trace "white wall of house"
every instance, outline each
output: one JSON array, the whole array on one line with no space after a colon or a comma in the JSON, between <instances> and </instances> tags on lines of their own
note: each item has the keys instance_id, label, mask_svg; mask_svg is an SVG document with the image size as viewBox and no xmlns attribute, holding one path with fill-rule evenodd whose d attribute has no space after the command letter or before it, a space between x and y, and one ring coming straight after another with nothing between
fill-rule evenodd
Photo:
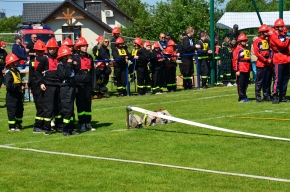
<instances>
[{"instance_id":1,"label":"white wall of house","mask_svg":"<svg viewBox=\"0 0 290 192\"><path fill-rule=\"evenodd\" d=\"M112 7L111 7L108 5L109 6L105 6L103 2L101 5L102 14L101 12L102 20L102 21L108 25L112 28L116 27L117 25L117 27L124 26L126 21L123 15L121 14ZM106 17L105 12L105 10L112 10L114 15L113 17Z\"/></svg>"}]
</instances>

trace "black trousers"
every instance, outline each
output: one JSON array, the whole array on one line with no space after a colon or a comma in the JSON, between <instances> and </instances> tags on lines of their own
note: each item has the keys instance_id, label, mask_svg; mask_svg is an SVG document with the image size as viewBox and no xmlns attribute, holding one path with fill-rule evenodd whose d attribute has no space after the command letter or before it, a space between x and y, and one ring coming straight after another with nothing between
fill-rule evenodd
<instances>
[{"instance_id":1,"label":"black trousers","mask_svg":"<svg viewBox=\"0 0 290 192\"><path fill-rule=\"evenodd\" d=\"M22 98L22 93L18 93L21 94L19 97L19 99L15 102L17 103L6 103L6 107L7 111L8 119L9 128L15 128L16 124L20 124L22 123L23 113L24 110Z\"/></svg>"},{"instance_id":2,"label":"black trousers","mask_svg":"<svg viewBox=\"0 0 290 192\"><path fill-rule=\"evenodd\" d=\"M207 59L200 59L198 64L199 64L200 71L200 75L202 80L202 86L206 86L207 80L209 76L209 63Z\"/></svg>"},{"instance_id":3,"label":"black trousers","mask_svg":"<svg viewBox=\"0 0 290 192\"><path fill-rule=\"evenodd\" d=\"M242 100L243 99L247 98L246 91L248 86L250 73L248 72L240 72L240 73L239 77L238 75L236 81L238 93L239 98L238 101Z\"/></svg>"},{"instance_id":4,"label":"black trousers","mask_svg":"<svg viewBox=\"0 0 290 192\"><path fill-rule=\"evenodd\" d=\"M170 66L170 68L167 68L165 72L166 72L166 83L168 91L176 91L176 66Z\"/></svg>"},{"instance_id":5,"label":"black trousers","mask_svg":"<svg viewBox=\"0 0 290 192\"><path fill-rule=\"evenodd\" d=\"M63 131L67 131L69 132L73 131L74 125L74 101L76 93L75 92L75 87L69 84L68 85L62 86L60 88L61 110L62 111L63 125Z\"/></svg>"},{"instance_id":6,"label":"black trousers","mask_svg":"<svg viewBox=\"0 0 290 192\"><path fill-rule=\"evenodd\" d=\"M44 124L43 129L46 130L51 131L51 121L53 118L53 116L55 116L55 120L56 128L60 123L61 125L61 118L59 118L61 107L61 105L59 95L59 86L57 85L46 85L46 89L43 93L44 100L43 105L43 114L39 114L44 118Z\"/></svg>"},{"instance_id":7,"label":"black trousers","mask_svg":"<svg viewBox=\"0 0 290 192\"><path fill-rule=\"evenodd\" d=\"M152 81L151 83L152 87L152 91L155 92L159 90L160 90L160 87L161 89L163 85L162 82L162 67L160 66L153 66L152 69Z\"/></svg>"},{"instance_id":8,"label":"black trousers","mask_svg":"<svg viewBox=\"0 0 290 192\"><path fill-rule=\"evenodd\" d=\"M273 71L273 69L269 67L257 67L256 81L255 84L255 93L256 99L261 99L261 90L263 91L263 95L265 99L268 98L270 98L271 94L271 86Z\"/></svg>"},{"instance_id":9,"label":"black trousers","mask_svg":"<svg viewBox=\"0 0 290 192\"><path fill-rule=\"evenodd\" d=\"M79 124L90 123L91 121L92 112L91 111L91 105L92 103L91 98L92 92L92 88L90 84L77 84L77 87L78 91L76 94L76 105L77 109L78 117Z\"/></svg>"},{"instance_id":10,"label":"black trousers","mask_svg":"<svg viewBox=\"0 0 290 192\"><path fill-rule=\"evenodd\" d=\"M36 113L34 127L36 128L40 128L42 129L44 125L44 117L42 116L44 111L44 107L43 109L44 103L44 93L40 88L40 86L34 85L36 86L32 86L31 89L33 96L34 101L36 110Z\"/></svg>"},{"instance_id":11,"label":"black trousers","mask_svg":"<svg viewBox=\"0 0 290 192\"><path fill-rule=\"evenodd\" d=\"M179 65L181 74L183 75L183 85L184 89L191 89L192 87L192 79L194 71L193 64L193 59L192 57L186 58L188 57L184 57L180 59L182 60L182 64Z\"/></svg>"},{"instance_id":12,"label":"black trousers","mask_svg":"<svg viewBox=\"0 0 290 192\"><path fill-rule=\"evenodd\" d=\"M125 96L126 92L126 67L116 67L115 65L114 69L114 73L117 86L117 91L118 89L119 94L124 94Z\"/></svg>"},{"instance_id":13,"label":"black trousers","mask_svg":"<svg viewBox=\"0 0 290 192\"><path fill-rule=\"evenodd\" d=\"M138 93L141 95L145 94L147 90L150 90L151 86L150 87L150 82L149 71L147 66L137 66L137 83Z\"/></svg>"}]
</instances>

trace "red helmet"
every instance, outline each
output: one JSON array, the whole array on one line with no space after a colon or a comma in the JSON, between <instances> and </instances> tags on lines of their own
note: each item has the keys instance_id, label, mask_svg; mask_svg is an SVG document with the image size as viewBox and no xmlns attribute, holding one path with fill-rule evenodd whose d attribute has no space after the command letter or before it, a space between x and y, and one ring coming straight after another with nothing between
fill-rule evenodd
<instances>
[{"instance_id":1,"label":"red helmet","mask_svg":"<svg viewBox=\"0 0 290 192\"><path fill-rule=\"evenodd\" d=\"M73 46L74 46L71 39L70 38L67 38L63 41L62 45Z\"/></svg>"},{"instance_id":2,"label":"red helmet","mask_svg":"<svg viewBox=\"0 0 290 192\"><path fill-rule=\"evenodd\" d=\"M98 42L99 42L105 37L103 36L98 36L96 40Z\"/></svg>"},{"instance_id":3,"label":"red helmet","mask_svg":"<svg viewBox=\"0 0 290 192\"><path fill-rule=\"evenodd\" d=\"M170 39L168 42L167 46L176 46L176 43L172 40Z\"/></svg>"},{"instance_id":4,"label":"red helmet","mask_svg":"<svg viewBox=\"0 0 290 192\"><path fill-rule=\"evenodd\" d=\"M58 48L59 47L57 43L56 39L52 38L50 39L49 39L46 45L47 48Z\"/></svg>"},{"instance_id":5,"label":"red helmet","mask_svg":"<svg viewBox=\"0 0 290 192\"><path fill-rule=\"evenodd\" d=\"M153 44L153 48L156 49L160 48L160 46L158 42L154 42Z\"/></svg>"},{"instance_id":6,"label":"red helmet","mask_svg":"<svg viewBox=\"0 0 290 192\"><path fill-rule=\"evenodd\" d=\"M118 27L114 27L112 30L112 34L114 35L115 34L120 34L120 29Z\"/></svg>"},{"instance_id":7,"label":"red helmet","mask_svg":"<svg viewBox=\"0 0 290 192\"><path fill-rule=\"evenodd\" d=\"M149 40L146 40L144 43L144 47L150 46L151 47L152 46Z\"/></svg>"},{"instance_id":8,"label":"red helmet","mask_svg":"<svg viewBox=\"0 0 290 192\"><path fill-rule=\"evenodd\" d=\"M134 41L134 43L140 46L141 48L143 44L142 42L142 39L138 38L135 38Z\"/></svg>"},{"instance_id":9,"label":"red helmet","mask_svg":"<svg viewBox=\"0 0 290 192\"><path fill-rule=\"evenodd\" d=\"M173 50L174 52L173 47L167 47L164 51L163 49L163 53L167 55L169 55L173 54Z\"/></svg>"},{"instance_id":10,"label":"red helmet","mask_svg":"<svg viewBox=\"0 0 290 192\"><path fill-rule=\"evenodd\" d=\"M6 62L5 67L16 61L20 60L15 54L11 53L6 56L6 61L5 59Z\"/></svg>"},{"instance_id":11,"label":"red helmet","mask_svg":"<svg viewBox=\"0 0 290 192\"><path fill-rule=\"evenodd\" d=\"M119 36L116 40L116 45L123 44L124 44L124 40L120 37Z\"/></svg>"},{"instance_id":12,"label":"red helmet","mask_svg":"<svg viewBox=\"0 0 290 192\"><path fill-rule=\"evenodd\" d=\"M260 33L264 32L268 32L269 31L269 27L265 24L262 24L259 29L258 32Z\"/></svg>"},{"instance_id":13,"label":"red helmet","mask_svg":"<svg viewBox=\"0 0 290 192\"><path fill-rule=\"evenodd\" d=\"M274 27L283 27L285 25L283 19L280 18L278 19L274 22Z\"/></svg>"},{"instance_id":14,"label":"red helmet","mask_svg":"<svg viewBox=\"0 0 290 192\"><path fill-rule=\"evenodd\" d=\"M65 45L62 45L59 49L57 55L57 59L58 59L64 56L71 55L72 53L70 48Z\"/></svg>"},{"instance_id":15,"label":"red helmet","mask_svg":"<svg viewBox=\"0 0 290 192\"><path fill-rule=\"evenodd\" d=\"M97 62L97 66L100 67L105 67L105 63L103 62Z\"/></svg>"},{"instance_id":16,"label":"red helmet","mask_svg":"<svg viewBox=\"0 0 290 192\"><path fill-rule=\"evenodd\" d=\"M40 51L45 51L46 50L46 46L44 42L38 39L35 43L34 45L34 49Z\"/></svg>"},{"instance_id":17,"label":"red helmet","mask_svg":"<svg viewBox=\"0 0 290 192\"><path fill-rule=\"evenodd\" d=\"M247 36L243 33L241 33L238 37L237 41L239 42L243 41L247 41L248 40Z\"/></svg>"},{"instance_id":18,"label":"red helmet","mask_svg":"<svg viewBox=\"0 0 290 192\"><path fill-rule=\"evenodd\" d=\"M4 46L5 44L6 46L6 42L2 41L0 43L0 47Z\"/></svg>"},{"instance_id":19,"label":"red helmet","mask_svg":"<svg viewBox=\"0 0 290 192\"><path fill-rule=\"evenodd\" d=\"M83 37L81 37L77 39L75 43L75 47L84 46L88 46L88 44L85 38Z\"/></svg>"}]
</instances>

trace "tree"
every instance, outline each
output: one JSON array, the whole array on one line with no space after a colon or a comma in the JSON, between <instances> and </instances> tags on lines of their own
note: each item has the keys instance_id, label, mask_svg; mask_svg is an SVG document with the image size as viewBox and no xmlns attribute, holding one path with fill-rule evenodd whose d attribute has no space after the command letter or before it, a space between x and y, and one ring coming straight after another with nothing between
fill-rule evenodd
<instances>
[{"instance_id":1,"label":"tree","mask_svg":"<svg viewBox=\"0 0 290 192\"><path fill-rule=\"evenodd\" d=\"M13 16L8 18L6 17L0 20L0 31L3 33L15 33L17 32L17 28L16 27L18 24L22 22L22 17L20 16ZM0 39L7 42L13 42L13 37L11 36L0 36Z\"/></svg>"},{"instance_id":2,"label":"tree","mask_svg":"<svg viewBox=\"0 0 290 192\"><path fill-rule=\"evenodd\" d=\"M138 0L131 0L127 1L123 0L117 0L117 4L119 8L125 12L134 19L134 22L130 22L126 23L126 28L122 30L122 35L134 37L140 37L144 39L157 40L160 32L167 33L165 32L170 32L174 40L178 40L180 32L185 31L188 26L194 27L197 31L201 30L205 30L209 31L209 24L210 19L209 12L209 0L170 0L158 2L155 6L151 6ZM223 13L221 11L216 9L217 17L215 17L216 21L217 21ZM215 4L221 3L225 0L217 0ZM131 5L128 7L126 6Z\"/></svg>"}]
</instances>

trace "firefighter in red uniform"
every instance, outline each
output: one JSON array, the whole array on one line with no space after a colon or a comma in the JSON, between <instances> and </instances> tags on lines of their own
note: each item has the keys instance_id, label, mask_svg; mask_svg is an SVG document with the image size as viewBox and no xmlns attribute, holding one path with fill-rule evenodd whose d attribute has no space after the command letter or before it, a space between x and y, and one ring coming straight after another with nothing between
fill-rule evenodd
<instances>
[{"instance_id":1,"label":"firefighter in red uniform","mask_svg":"<svg viewBox=\"0 0 290 192\"><path fill-rule=\"evenodd\" d=\"M168 57L163 61L166 71L165 69L166 79L166 83L168 92L175 92L176 90L176 67L177 65L175 61L176 61L176 57L174 57L174 53L175 54L172 46L169 47L167 47L164 51L163 49L163 54Z\"/></svg>"},{"instance_id":2,"label":"firefighter in red uniform","mask_svg":"<svg viewBox=\"0 0 290 192\"><path fill-rule=\"evenodd\" d=\"M236 82L238 91L238 97L239 95L238 101L241 102L251 102L247 97L246 92L248 85L249 82L250 68L251 63L250 58L250 50L248 50L246 44L248 40L247 36L243 33L241 33L238 37L237 41L239 42L238 46L234 49L233 56L233 68L236 73L237 78Z\"/></svg>"},{"instance_id":3,"label":"firefighter in red uniform","mask_svg":"<svg viewBox=\"0 0 290 192\"><path fill-rule=\"evenodd\" d=\"M73 65L75 65L76 74L75 77L76 87L77 85L76 103L78 116L78 120L80 125L80 132L90 131L94 131L95 129L90 125L92 115L91 108L92 100L91 102L92 88L92 77L94 74L94 66L93 59L91 55L87 53L88 48L88 44L85 38L81 37L76 41L75 45L75 49L77 49L77 53L73 56Z\"/></svg>"},{"instance_id":4,"label":"firefighter in red uniform","mask_svg":"<svg viewBox=\"0 0 290 192\"><path fill-rule=\"evenodd\" d=\"M120 36L116 41L116 48L114 49L112 49L112 55L115 60L116 58L116 61L114 63L114 73L117 86L117 89L119 97L122 97L126 95L126 69L128 66L128 62L131 58L131 56L127 49L124 46L124 41Z\"/></svg>"},{"instance_id":5,"label":"firefighter in red uniform","mask_svg":"<svg viewBox=\"0 0 290 192\"><path fill-rule=\"evenodd\" d=\"M57 58L59 62L57 66L57 73L61 83L60 84L60 93L59 91L61 101L63 120L63 130L62 132L64 136L68 136L70 135L77 134L79 133L74 131L74 109L75 91L76 93L74 79L75 74L73 66L72 53L70 49L70 48L65 45L62 45L59 49Z\"/></svg>"},{"instance_id":6,"label":"firefighter in red uniform","mask_svg":"<svg viewBox=\"0 0 290 192\"><path fill-rule=\"evenodd\" d=\"M257 69L257 73L255 87L255 92L256 100L257 102L261 102L263 101L261 97L261 88L263 91L263 99L266 101L272 101L271 96L271 89L270 89L272 78L273 65L272 64L272 52L269 45L268 33L269 29L267 25L263 23L258 30L259 36L253 43L254 54L256 55L257 59L256 65Z\"/></svg>"},{"instance_id":7,"label":"firefighter in red uniform","mask_svg":"<svg viewBox=\"0 0 290 192\"><path fill-rule=\"evenodd\" d=\"M162 80L163 74L162 76L163 62L164 58L161 58L162 54L159 43L158 42L154 42L153 44L152 57L151 61L152 79L152 90L153 94L161 94L162 92L162 87L163 85Z\"/></svg>"},{"instance_id":8,"label":"firefighter in red uniform","mask_svg":"<svg viewBox=\"0 0 290 192\"><path fill-rule=\"evenodd\" d=\"M138 95L150 94L150 88L151 90L150 81L148 66L149 61L152 54L149 50L146 50L146 48L142 48L143 46L142 41L140 38L136 38L134 41L134 48L132 51L132 55L136 61L137 81ZM151 43L150 46L151 48ZM136 52L136 56L135 54Z\"/></svg>"},{"instance_id":9,"label":"firefighter in red uniform","mask_svg":"<svg viewBox=\"0 0 290 192\"><path fill-rule=\"evenodd\" d=\"M283 29L285 25L283 20L281 19L277 19L274 24L274 31L270 31L269 35L270 39L270 45L273 51L273 57L274 71L273 78L274 78L272 94L273 94L273 98L272 103L277 105L280 101L284 102L288 102L289 100L285 98L289 79L289 55L288 57L289 51L289 40L285 35Z\"/></svg>"},{"instance_id":10,"label":"firefighter in red uniform","mask_svg":"<svg viewBox=\"0 0 290 192\"><path fill-rule=\"evenodd\" d=\"M40 40L37 40L34 45L34 49L36 53L36 57L29 61L29 78L28 85L30 88L33 95L34 103L35 103L36 113L34 127L33 132L36 133L40 133L45 132L43 129L44 124L43 109L44 111L43 105L44 101L43 92L40 87L39 81L36 80L36 76L35 72L40 62L47 61L47 57L43 54L46 50L46 46L44 42Z\"/></svg>"},{"instance_id":11,"label":"firefighter in red uniform","mask_svg":"<svg viewBox=\"0 0 290 192\"><path fill-rule=\"evenodd\" d=\"M24 87L22 83L20 73L18 69L16 69L16 65L17 66L20 59L15 55L11 53L6 56L6 63L5 67L9 70L6 71L5 79L6 91L6 103L7 113L8 119L9 131L20 131L21 128L22 130L22 121L24 108L23 107L23 93Z\"/></svg>"},{"instance_id":12,"label":"firefighter in red uniform","mask_svg":"<svg viewBox=\"0 0 290 192\"><path fill-rule=\"evenodd\" d=\"M52 133L51 126L51 122L54 114L56 129L58 130L62 130L62 120L60 114L60 110L59 87L60 79L58 78L57 71L57 66L58 62L56 58L57 56L58 45L55 39L51 38L46 45L47 51L47 55L46 59L40 60L35 72L35 83L39 85L41 89L44 100L42 105L43 109L43 114L39 114L40 117L43 117L44 122L43 123L43 129L38 132L44 132L44 134L48 135Z\"/></svg>"}]
</instances>

